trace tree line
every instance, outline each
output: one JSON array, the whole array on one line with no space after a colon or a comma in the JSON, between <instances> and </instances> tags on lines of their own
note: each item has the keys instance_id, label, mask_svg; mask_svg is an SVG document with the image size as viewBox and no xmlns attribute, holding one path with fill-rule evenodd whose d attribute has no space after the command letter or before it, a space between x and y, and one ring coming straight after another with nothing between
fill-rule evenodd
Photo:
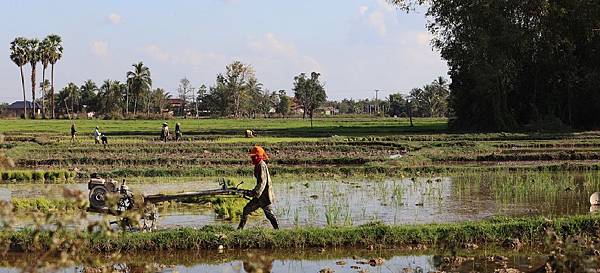
<instances>
[{"instance_id":1,"label":"tree line","mask_svg":"<svg viewBox=\"0 0 600 273\"><path fill-rule=\"evenodd\" d=\"M498 131L507 130L569 128L580 129L594 129L600 127L600 117L597 113L600 107L600 1L579 0L561 1L527 0L484 0L478 1L432 0L389 0L408 11L418 5L424 5L428 8L429 29L434 35L433 46L437 48L450 67L451 84L450 109L454 118L450 127L461 130L487 130Z\"/></svg>"},{"instance_id":2,"label":"tree line","mask_svg":"<svg viewBox=\"0 0 600 273\"><path fill-rule=\"evenodd\" d=\"M422 88L415 88L406 96L399 93L393 94L383 100L362 100L344 99L340 101L327 101L325 86L321 81L321 76L318 72L301 73L293 78L293 94L289 96L285 90L273 91L265 88L257 78L252 66L236 60L225 67L225 71L217 75L214 84L195 86L186 78L181 79L175 94L171 94L162 88L153 88L151 70L141 62L132 64L131 70L126 72L123 81L108 79L98 84L91 80L78 84L71 82L55 93L53 81L54 77L54 64L62 57L63 50L60 37L56 35L50 35L41 42L18 37L11 44L11 58L19 67L22 72L23 65L30 64L32 69L31 81L33 108L30 116L35 117L36 105L41 105L41 118L74 117L80 114L94 113L96 117L112 119L117 118L163 118L165 114L196 117L205 116L245 118L298 115L312 119L317 111L325 107L333 108L336 114L344 114L431 117L445 117L448 112L448 82L441 77ZM42 81L39 85L42 95L36 98L35 69L37 61L41 62L43 68ZM52 75L50 81L45 78L45 71L50 64ZM23 76L22 76L24 102L26 98Z\"/></svg>"},{"instance_id":3,"label":"tree line","mask_svg":"<svg viewBox=\"0 0 600 273\"><path fill-rule=\"evenodd\" d=\"M447 117L449 112L448 99L450 94L448 81L442 77L438 77L437 79L426 85L421 88L414 88L406 95L399 92L391 94L387 98L382 100L364 99L360 100L348 99L343 99L340 101L328 102L327 105L339 110L339 114L371 115L375 115L395 117Z\"/></svg>"}]
</instances>

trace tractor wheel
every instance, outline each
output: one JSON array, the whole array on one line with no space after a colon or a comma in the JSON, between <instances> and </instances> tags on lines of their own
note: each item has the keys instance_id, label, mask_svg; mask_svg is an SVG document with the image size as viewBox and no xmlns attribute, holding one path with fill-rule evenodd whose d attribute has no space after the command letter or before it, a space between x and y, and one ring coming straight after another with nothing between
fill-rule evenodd
<instances>
[{"instance_id":1,"label":"tractor wheel","mask_svg":"<svg viewBox=\"0 0 600 273\"><path fill-rule=\"evenodd\" d=\"M101 186L95 186L90 192L89 199L91 207L97 209L101 209L105 207L106 205L107 189L105 187Z\"/></svg>"}]
</instances>

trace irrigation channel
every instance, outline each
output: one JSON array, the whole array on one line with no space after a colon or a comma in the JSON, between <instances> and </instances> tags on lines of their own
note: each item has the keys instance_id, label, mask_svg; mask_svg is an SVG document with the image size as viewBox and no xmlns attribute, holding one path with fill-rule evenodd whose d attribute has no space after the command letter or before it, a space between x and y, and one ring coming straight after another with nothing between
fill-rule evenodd
<instances>
[{"instance_id":1,"label":"irrigation channel","mask_svg":"<svg viewBox=\"0 0 600 273\"><path fill-rule=\"evenodd\" d=\"M189 252L157 253L140 256L125 256L106 262L82 264L57 268L55 272L169 272L219 272L226 273L249 272L285 272L289 273L300 272L379 272L383 273L412 272L479 272L492 273L507 268L519 270L525 272L532 269L543 267L545 260L543 256L535 255L526 255L522 253L509 253L502 256L483 251L478 251L466 256L451 258L430 253L400 253L396 251L384 250L377 250L369 251L353 249L333 249L322 252L315 249L288 253L284 255L261 251L226 251L222 253L193 253ZM20 268L28 257L23 255L12 255L0 267L0 273L7 273L20 272Z\"/></svg>"},{"instance_id":2,"label":"irrigation channel","mask_svg":"<svg viewBox=\"0 0 600 273\"><path fill-rule=\"evenodd\" d=\"M273 185L277 200L275 206L275 212L284 228L301 227L347 226L378 222L390 225L442 223L451 223L480 220L496 216L558 216L587 214L597 209L590 207L588 200L591 193L600 190L600 172L533 172L513 173L501 172L453 174L447 177L417 178L392 178L353 180L309 181L279 181ZM158 224L158 228L199 227L211 224L236 224L238 214L246 201L242 199L224 196L220 206L228 206L219 210L211 203L198 205L184 204L170 204L162 207ZM49 184L42 187L38 184L5 184L0 186L0 200L13 200L17 203L38 198L62 200L63 188L78 189L87 193L87 183L70 184ZM218 182L190 182L139 184L130 184L133 191L147 194L176 192L219 188ZM259 213L251 219L250 226L271 226ZM27 213L23 213L22 220L17 227L28 226ZM98 216L90 214L90 220L97 220Z\"/></svg>"}]
</instances>

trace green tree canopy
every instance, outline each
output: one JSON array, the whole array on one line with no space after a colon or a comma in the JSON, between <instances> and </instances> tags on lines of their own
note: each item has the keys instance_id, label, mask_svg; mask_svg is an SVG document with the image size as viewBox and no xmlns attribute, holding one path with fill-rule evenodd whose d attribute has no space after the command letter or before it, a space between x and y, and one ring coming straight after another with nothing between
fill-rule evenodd
<instances>
[{"instance_id":1,"label":"green tree canopy","mask_svg":"<svg viewBox=\"0 0 600 273\"><path fill-rule=\"evenodd\" d=\"M294 87L295 97L300 103L304 111L304 115L309 115L311 122L311 127L312 127L314 112L318 107L326 101L327 97L325 89L323 84L321 84L319 78L320 74L316 72L312 72L309 78L304 72L294 78Z\"/></svg>"}]
</instances>

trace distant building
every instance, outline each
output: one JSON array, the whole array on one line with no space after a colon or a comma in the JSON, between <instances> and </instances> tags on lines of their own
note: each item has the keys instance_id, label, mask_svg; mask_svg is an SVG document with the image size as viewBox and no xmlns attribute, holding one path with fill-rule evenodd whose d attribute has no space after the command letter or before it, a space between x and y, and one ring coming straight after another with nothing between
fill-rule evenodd
<instances>
[{"instance_id":1,"label":"distant building","mask_svg":"<svg viewBox=\"0 0 600 273\"><path fill-rule=\"evenodd\" d=\"M7 107L5 116L14 117L19 117L23 116L24 112L24 107L26 104L27 108L27 114L30 115L33 107L33 103L30 101L16 101ZM40 106L36 102L36 112L38 115L41 114L41 110Z\"/></svg>"},{"instance_id":2,"label":"distant building","mask_svg":"<svg viewBox=\"0 0 600 273\"><path fill-rule=\"evenodd\" d=\"M304 110L300 102L297 98L294 97L292 100L292 103L290 109L291 109L291 113L297 115L302 115L304 114Z\"/></svg>"},{"instance_id":3,"label":"distant building","mask_svg":"<svg viewBox=\"0 0 600 273\"><path fill-rule=\"evenodd\" d=\"M338 109L334 107L328 106L324 106L326 107L321 107L316 110L316 112L322 114L326 116L336 115L339 114L339 109Z\"/></svg>"},{"instance_id":4,"label":"distant building","mask_svg":"<svg viewBox=\"0 0 600 273\"><path fill-rule=\"evenodd\" d=\"M170 98L172 99L168 99L168 103L170 108L181 108L183 104L183 100L178 98Z\"/></svg>"}]
</instances>

